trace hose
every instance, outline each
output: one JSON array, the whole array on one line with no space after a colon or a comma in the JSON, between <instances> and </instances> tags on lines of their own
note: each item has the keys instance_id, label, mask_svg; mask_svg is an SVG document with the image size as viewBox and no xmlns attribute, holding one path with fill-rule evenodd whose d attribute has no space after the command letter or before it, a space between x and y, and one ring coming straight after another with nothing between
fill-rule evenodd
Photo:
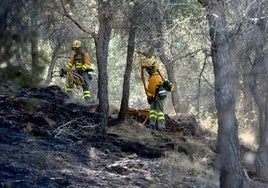
<instances>
[{"instance_id":1,"label":"hose","mask_svg":"<svg viewBox=\"0 0 268 188\"><path fill-rule=\"evenodd\" d=\"M79 87L80 86L84 84L84 80L82 76L75 72L71 70L66 70L66 82L68 86L74 86L74 84Z\"/></svg>"},{"instance_id":2,"label":"hose","mask_svg":"<svg viewBox=\"0 0 268 188\"><path fill-rule=\"evenodd\" d=\"M146 85L145 80L144 71L142 67L142 62L144 58L145 55L142 53L140 52L138 53L139 57L139 61L141 72L141 78L144 88L146 96L148 97Z\"/></svg>"}]
</instances>

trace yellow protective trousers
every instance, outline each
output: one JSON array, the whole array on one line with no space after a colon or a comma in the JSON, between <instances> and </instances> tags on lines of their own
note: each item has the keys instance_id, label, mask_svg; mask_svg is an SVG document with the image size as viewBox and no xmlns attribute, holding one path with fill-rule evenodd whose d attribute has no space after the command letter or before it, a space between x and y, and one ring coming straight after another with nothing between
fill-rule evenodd
<instances>
[{"instance_id":1,"label":"yellow protective trousers","mask_svg":"<svg viewBox=\"0 0 268 188\"><path fill-rule=\"evenodd\" d=\"M158 129L159 130L164 130L166 128L165 125L166 121L165 123L164 104L165 99L160 99L157 93L150 105L149 118L149 123L150 127L153 127Z\"/></svg>"}]
</instances>

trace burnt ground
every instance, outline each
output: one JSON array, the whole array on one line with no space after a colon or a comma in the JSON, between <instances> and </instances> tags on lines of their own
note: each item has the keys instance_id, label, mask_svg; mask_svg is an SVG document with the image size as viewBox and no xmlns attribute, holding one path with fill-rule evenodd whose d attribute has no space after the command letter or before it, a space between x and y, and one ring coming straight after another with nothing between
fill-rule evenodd
<instances>
[{"instance_id":1,"label":"burnt ground","mask_svg":"<svg viewBox=\"0 0 268 188\"><path fill-rule=\"evenodd\" d=\"M148 130L135 120L128 124L118 123L110 118L107 134L103 135L98 134L99 115L94 110L95 106L67 103L68 96L57 86L36 88L23 87L10 94L0 94L0 187L7 187L25 188L60 187L137 187L171 187L196 188L200 187L213 188L218 186L218 182L214 182L208 179L201 180L190 174L179 170L173 173L179 174L176 178L172 177L169 169L164 168L160 161L169 151L181 152L191 157L194 151L189 149L189 145L185 145L187 138L195 136L202 140L206 137L193 118L189 117L185 119L167 117L168 132L164 133ZM215 141L211 144L212 157L208 168L217 169ZM139 131L151 135L148 142L140 141L134 137ZM126 130L132 129L133 138L126 140ZM173 137L178 137L175 143Z\"/></svg>"}]
</instances>

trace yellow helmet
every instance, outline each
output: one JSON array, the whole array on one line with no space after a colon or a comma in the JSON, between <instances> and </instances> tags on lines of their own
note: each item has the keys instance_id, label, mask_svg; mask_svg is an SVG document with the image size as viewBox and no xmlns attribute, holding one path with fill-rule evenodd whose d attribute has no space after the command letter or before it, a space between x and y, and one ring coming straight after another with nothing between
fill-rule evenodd
<instances>
[{"instance_id":1,"label":"yellow helmet","mask_svg":"<svg viewBox=\"0 0 268 188\"><path fill-rule=\"evenodd\" d=\"M72 44L72 48L81 48L82 46L82 42L78 40L74 40Z\"/></svg>"},{"instance_id":2,"label":"yellow helmet","mask_svg":"<svg viewBox=\"0 0 268 188\"><path fill-rule=\"evenodd\" d=\"M148 59L143 60L142 65L144 67L157 67L157 61L154 55L152 55L147 58Z\"/></svg>"}]
</instances>

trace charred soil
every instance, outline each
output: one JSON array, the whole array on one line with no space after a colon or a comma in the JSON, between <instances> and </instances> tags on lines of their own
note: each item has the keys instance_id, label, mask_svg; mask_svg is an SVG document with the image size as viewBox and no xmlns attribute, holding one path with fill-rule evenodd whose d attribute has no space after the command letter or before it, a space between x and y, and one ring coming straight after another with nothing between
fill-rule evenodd
<instances>
[{"instance_id":1,"label":"charred soil","mask_svg":"<svg viewBox=\"0 0 268 188\"><path fill-rule=\"evenodd\" d=\"M217 174L217 150L215 140L212 135L201 129L193 117L167 117L168 132L151 131L142 125L142 117L139 122L134 118L129 118L128 122L120 123L111 118L105 136L97 133L99 122L99 114L94 111L95 106L72 103L68 103L68 96L57 86L35 88L24 87L11 94L0 94L0 109L0 182L2 187L20 187L24 188L56 187L161 187L190 187L218 187L218 181L213 181L212 175L205 175L201 178L197 178L196 171L177 168L163 160L175 153L180 153L190 158L190 161L195 162L196 152L207 159L206 167ZM202 143L209 147L204 147L195 143ZM196 142L192 144L189 140L194 138Z\"/></svg>"}]
</instances>

